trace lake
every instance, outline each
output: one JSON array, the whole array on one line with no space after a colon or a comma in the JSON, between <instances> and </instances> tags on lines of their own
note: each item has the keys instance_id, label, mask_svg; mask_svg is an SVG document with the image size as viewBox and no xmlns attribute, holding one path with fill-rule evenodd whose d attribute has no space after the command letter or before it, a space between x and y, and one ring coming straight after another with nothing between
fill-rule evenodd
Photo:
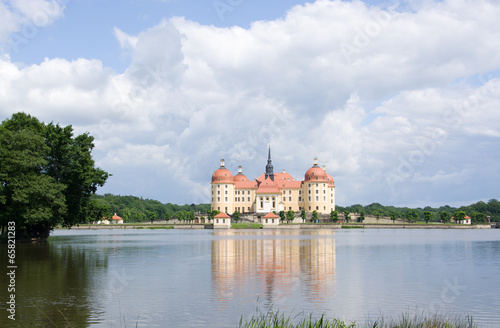
<instances>
[{"instance_id":1,"label":"lake","mask_svg":"<svg viewBox=\"0 0 500 328\"><path fill-rule=\"evenodd\" d=\"M272 309L299 316L311 313L365 323L369 319L374 320L381 314L387 317L395 317L405 312L431 312L469 314L484 327L500 327L500 230L351 229L290 231L280 230L56 230L45 244L18 244L16 250L16 298L17 302L16 323L28 327L236 327L241 320ZM2 302L0 326L8 326L6 302ZM7 263L7 245L1 245L2 263ZM1 275L1 286L5 289L8 284L7 275Z\"/></svg>"}]
</instances>

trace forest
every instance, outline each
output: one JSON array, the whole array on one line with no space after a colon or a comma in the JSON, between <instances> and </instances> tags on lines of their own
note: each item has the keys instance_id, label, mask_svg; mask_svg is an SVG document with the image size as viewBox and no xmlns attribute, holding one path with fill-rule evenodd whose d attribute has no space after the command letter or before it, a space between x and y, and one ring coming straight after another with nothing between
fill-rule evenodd
<instances>
[{"instance_id":1,"label":"forest","mask_svg":"<svg viewBox=\"0 0 500 328\"><path fill-rule=\"evenodd\" d=\"M365 206L358 204L346 207L336 206L336 209L339 213L347 211L351 213L365 213L366 215L383 216L389 217L394 216L398 218L404 218L415 221L422 220L428 216L429 216L431 222L440 222L444 216L449 218L458 212L464 212L475 222L483 222L489 215L492 222L494 221L499 222L500 220L500 201L491 198L488 202L480 201L474 204L457 208L446 205L438 208L433 208L428 206L423 208L396 207L392 206L385 206L378 203L374 203Z\"/></svg>"},{"instance_id":2,"label":"forest","mask_svg":"<svg viewBox=\"0 0 500 328\"><path fill-rule=\"evenodd\" d=\"M107 217L111 217L115 213L124 219L124 222L137 222L159 220L168 220L171 218L187 218L198 212L205 213L209 212L211 208L210 204L192 204L178 205L169 203L163 204L159 201L150 199L144 199L141 197L106 194L104 195L93 195L93 198L98 202L106 209Z\"/></svg>"},{"instance_id":3,"label":"forest","mask_svg":"<svg viewBox=\"0 0 500 328\"><path fill-rule=\"evenodd\" d=\"M123 196L108 194L103 195L93 195L94 199L103 205L107 210L108 216L112 216L115 213L124 219L125 222L137 222L163 219L184 218L190 216L194 213L200 212L204 215L210 211L210 204L192 204L178 205L169 203L163 204L159 201L132 196ZM340 206L336 206L337 212L364 213L367 215L382 216L390 217L394 215L398 218L405 218L416 221L425 219L426 213L430 213L430 221L439 222L442 218L443 212L448 213L448 217L452 216L457 212L462 211L478 222L490 216L492 221L500 221L500 202L494 198L486 202L481 201L474 204L457 208L451 207L447 205L436 208L429 207L417 208L386 206L376 203L364 206L358 204L346 207Z\"/></svg>"}]
</instances>

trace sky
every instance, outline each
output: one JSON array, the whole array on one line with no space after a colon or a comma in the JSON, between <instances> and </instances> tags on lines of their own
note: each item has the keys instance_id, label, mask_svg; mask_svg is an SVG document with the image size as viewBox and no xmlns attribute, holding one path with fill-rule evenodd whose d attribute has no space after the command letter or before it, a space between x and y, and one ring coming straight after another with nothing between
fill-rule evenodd
<instances>
[{"instance_id":1,"label":"sky","mask_svg":"<svg viewBox=\"0 0 500 328\"><path fill-rule=\"evenodd\" d=\"M234 175L241 163L245 175L251 180L264 173L270 144L275 172L284 170L300 181L316 156L336 182L336 204L343 206L374 203L399 206L459 206L500 197L500 34L497 21L500 16L500 3L496 0L303 1L193 0L0 0L0 121L10 118L15 112L25 112L43 121L73 126L76 134L88 132L96 138L93 154L97 166L113 174L98 194L131 195L179 204L209 203L211 175L219 167L221 156Z\"/></svg>"}]
</instances>

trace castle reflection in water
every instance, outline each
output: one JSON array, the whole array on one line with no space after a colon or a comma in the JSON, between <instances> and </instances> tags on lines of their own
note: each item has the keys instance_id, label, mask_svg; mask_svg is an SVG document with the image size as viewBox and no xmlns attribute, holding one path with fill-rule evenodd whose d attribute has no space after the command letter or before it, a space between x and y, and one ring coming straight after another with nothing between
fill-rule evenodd
<instances>
[{"instance_id":1,"label":"castle reflection in water","mask_svg":"<svg viewBox=\"0 0 500 328\"><path fill-rule=\"evenodd\" d=\"M250 295L245 295L244 301L254 301L258 298L268 304L279 305L290 297L302 296L306 302L319 303L335 294L335 275L336 257L334 231L328 230L298 231L284 230L260 230L240 232L235 230L213 232L217 239L212 242L212 279L214 297L219 301L222 308L234 299L237 294L239 300L244 292L248 294L248 289L256 291Z\"/></svg>"}]
</instances>

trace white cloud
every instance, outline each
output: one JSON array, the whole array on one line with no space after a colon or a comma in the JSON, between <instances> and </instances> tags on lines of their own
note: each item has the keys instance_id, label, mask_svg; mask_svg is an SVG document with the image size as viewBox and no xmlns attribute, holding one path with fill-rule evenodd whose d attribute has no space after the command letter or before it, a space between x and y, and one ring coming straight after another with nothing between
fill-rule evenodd
<instances>
[{"instance_id":1,"label":"white cloud","mask_svg":"<svg viewBox=\"0 0 500 328\"><path fill-rule=\"evenodd\" d=\"M44 120L74 125L78 132L89 131L96 136L96 154L99 165L115 174L103 190L123 194L147 193L148 197L175 202L208 202L207 189L211 173L218 168L219 153L224 152L228 167L234 171L241 161L249 179L260 175L266 163L267 145L271 142L276 172L283 168L301 180L316 152L336 180L338 199L342 204L377 202L399 204L417 203L429 195L427 183L435 184L435 197L443 202L496 197L494 188L472 196L465 188L452 194L455 199L449 199L444 191L451 180L467 184L487 171L492 181L500 177L489 169L498 164L499 115L497 109L500 102L499 79L491 77L468 84L462 81L499 69L500 41L497 37L496 17L500 17L500 4L489 1L429 1L411 5L412 10L369 7L359 1L349 2L320 0L314 3L292 8L282 20L254 22L250 28L217 28L178 18L164 21L134 36L115 28L114 33L122 49L130 54L132 62L123 75L114 72L95 59L47 59L38 65L19 67L6 57L0 60L0 116L5 118L17 111L26 111ZM355 50L347 59L344 46L349 45ZM484 147L493 147L492 153L483 153ZM489 162L487 170L480 170L485 161ZM148 185L137 189L146 180Z\"/></svg>"}]
</instances>

